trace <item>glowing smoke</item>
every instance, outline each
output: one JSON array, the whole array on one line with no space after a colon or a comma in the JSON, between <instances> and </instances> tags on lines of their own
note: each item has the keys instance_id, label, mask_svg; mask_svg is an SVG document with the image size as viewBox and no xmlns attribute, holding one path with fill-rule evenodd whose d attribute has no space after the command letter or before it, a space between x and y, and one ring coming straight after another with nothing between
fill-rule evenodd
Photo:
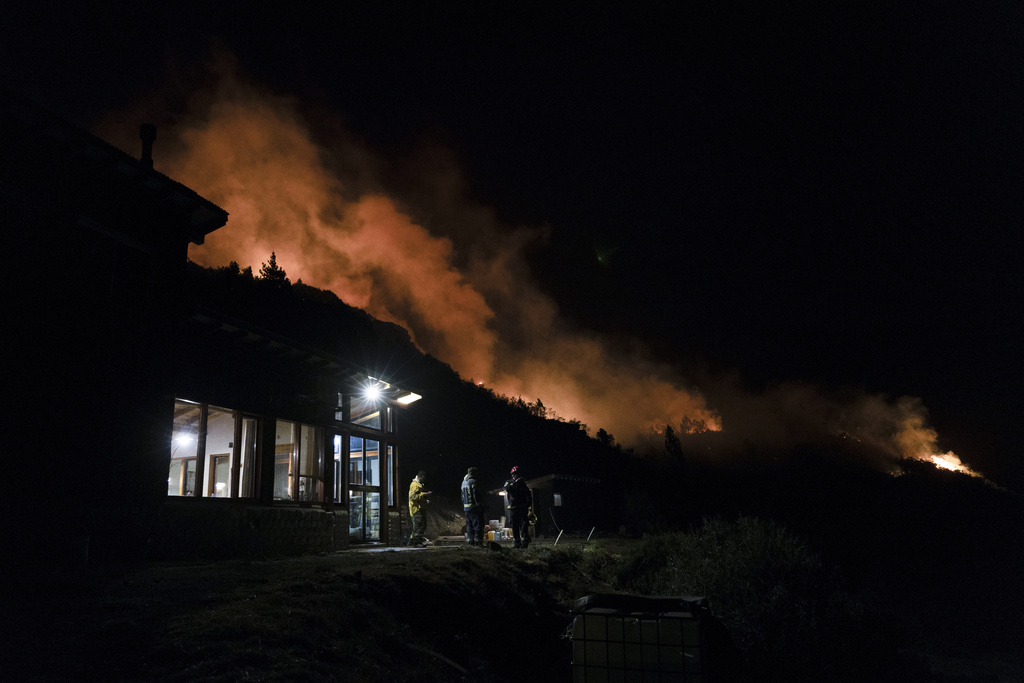
<instances>
[{"instance_id":1,"label":"glowing smoke","mask_svg":"<svg viewBox=\"0 0 1024 683\"><path fill-rule=\"evenodd\" d=\"M884 395L851 390L831 391L802 382L787 382L770 387L756 394L742 388L737 380L720 378L706 384L709 402L719 410L726 428L705 443L712 450L736 453L752 448L761 453L781 454L798 444L844 441L849 452L854 452L881 470L896 474L901 472L900 461L904 459L924 460L937 466L975 476L981 476L962 463L953 452L941 453L937 446L938 434L928 423L928 411L920 399L906 396L894 400Z\"/></svg>"},{"instance_id":2,"label":"glowing smoke","mask_svg":"<svg viewBox=\"0 0 1024 683\"><path fill-rule=\"evenodd\" d=\"M676 423L688 416L717 427L717 418L698 393L682 389L682 381L671 368L654 362L637 349L626 355L610 352L611 344L595 335L567 330L553 301L536 287L526 265L524 251L544 240L543 228L500 226L492 211L466 199L459 170L443 150L426 147L397 174L422 180L407 183L406 192L384 191L380 169L387 165L352 137L335 131L330 140L317 140L293 101L244 83L224 69L215 87L194 98L175 124L161 126L156 168L193 189L230 212L228 225L208 237L206 245L191 248L190 258L205 266L224 266L232 260L257 271L272 251L291 279L333 291L347 303L406 328L421 349L450 364L464 377L483 383L499 393L532 401L539 398L558 416L581 421L595 431L601 426L625 442L656 424ZM429 222L412 212L428 213Z\"/></svg>"},{"instance_id":3,"label":"glowing smoke","mask_svg":"<svg viewBox=\"0 0 1024 683\"><path fill-rule=\"evenodd\" d=\"M448 363L465 378L476 380L503 394L541 400L558 416L608 430L626 445L643 444L661 427L694 420L722 433L718 443L734 449L747 442L783 447L829 434L843 434L889 458L939 458L943 467L963 468L954 454L936 455L936 433L929 428L921 402L909 398L892 403L876 395L830 396L811 386L791 384L755 395L717 377L704 386L709 402L669 366L653 361L639 344L567 329L554 302L536 286L524 259L527 250L542 245L547 230L538 226L502 226L491 210L468 199L459 166L449 151L425 143L416 156L399 163L383 160L334 122L322 127L302 115L296 102L239 80L227 60L219 62L216 86L200 92L174 121L162 123L155 167L229 211L230 222L189 253L201 265L222 266L231 261L257 269L273 250L291 279L335 292L344 301L406 328L421 349ZM123 134L121 127L107 131L109 140Z\"/></svg>"}]
</instances>

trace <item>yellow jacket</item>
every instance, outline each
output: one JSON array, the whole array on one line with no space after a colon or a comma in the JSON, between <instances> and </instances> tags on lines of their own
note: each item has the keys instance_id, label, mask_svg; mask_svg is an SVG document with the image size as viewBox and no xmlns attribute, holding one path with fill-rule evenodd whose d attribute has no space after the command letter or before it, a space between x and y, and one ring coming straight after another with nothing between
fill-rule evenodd
<instances>
[{"instance_id":1,"label":"yellow jacket","mask_svg":"<svg viewBox=\"0 0 1024 683\"><path fill-rule=\"evenodd\" d=\"M410 515L420 511L424 508L426 503L425 496L425 487L418 480L414 478L411 483L409 491L409 507Z\"/></svg>"}]
</instances>

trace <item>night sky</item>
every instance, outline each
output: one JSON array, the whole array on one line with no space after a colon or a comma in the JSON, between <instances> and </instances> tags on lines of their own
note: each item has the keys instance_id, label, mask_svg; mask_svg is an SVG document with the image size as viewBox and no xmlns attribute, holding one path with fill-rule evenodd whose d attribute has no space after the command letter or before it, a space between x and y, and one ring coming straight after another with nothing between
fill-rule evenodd
<instances>
[{"instance_id":1,"label":"night sky","mask_svg":"<svg viewBox=\"0 0 1024 683\"><path fill-rule=\"evenodd\" d=\"M633 335L672 364L737 373L752 392L789 380L923 399L942 444L998 483L1024 484L1018 416L1022 397L1021 217L1024 180L1024 9L1010 3L938 3L858 3L850 9L824 9L817 2L662 4L644 10L507 6L499 3L421 3L422 9L295 9L301 5L220 2L211 10L180 3L163 12L131 4L98 12L42 2L24 10L3 9L0 55L5 81L85 127L160 90L184 92L214 51L229 51L248 78L323 111L329 111L383 157L404 155L428 138L449 150L467 178L466 193L505 223L545 226L546 239L527 253L532 276L571 325L610 335Z\"/></svg>"}]
</instances>

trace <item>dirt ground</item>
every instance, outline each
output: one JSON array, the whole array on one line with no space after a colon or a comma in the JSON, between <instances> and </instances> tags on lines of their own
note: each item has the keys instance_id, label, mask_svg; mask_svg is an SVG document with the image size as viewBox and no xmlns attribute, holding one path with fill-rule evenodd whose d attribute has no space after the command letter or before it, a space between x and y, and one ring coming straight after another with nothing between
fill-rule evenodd
<instances>
[{"instance_id":1,"label":"dirt ground","mask_svg":"<svg viewBox=\"0 0 1024 683\"><path fill-rule=\"evenodd\" d=\"M317 556L273 560L176 563L108 570L75 577L38 575L11 581L5 590L0 679L15 681L476 681L570 681L571 640L565 637L573 597L569 579L578 587L587 577L550 576L536 555L544 545L537 543L527 551L474 549L444 542L424 549L356 549Z\"/></svg>"}]
</instances>

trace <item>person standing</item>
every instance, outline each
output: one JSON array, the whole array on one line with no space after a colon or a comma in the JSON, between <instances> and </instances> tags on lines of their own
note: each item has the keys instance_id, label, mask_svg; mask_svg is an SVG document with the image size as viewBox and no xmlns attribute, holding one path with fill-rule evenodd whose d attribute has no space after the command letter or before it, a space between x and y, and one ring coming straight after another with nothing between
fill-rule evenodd
<instances>
[{"instance_id":1,"label":"person standing","mask_svg":"<svg viewBox=\"0 0 1024 683\"><path fill-rule=\"evenodd\" d=\"M476 478L479 469L475 467L469 467L461 486L461 495L466 521L466 540L472 546L483 546L484 509L482 497L478 488Z\"/></svg>"},{"instance_id":2,"label":"person standing","mask_svg":"<svg viewBox=\"0 0 1024 683\"><path fill-rule=\"evenodd\" d=\"M428 497L432 492L425 489L426 472L421 470L412 480L409 491L409 509L412 528L408 544L410 546L425 546L428 540L425 536L427 521L427 514L426 507L429 502Z\"/></svg>"},{"instance_id":3,"label":"person standing","mask_svg":"<svg viewBox=\"0 0 1024 683\"><path fill-rule=\"evenodd\" d=\"M512 529L514 543L513 548L527 548L530 542L529 528L530 524L529 519L532 507L532 493L526 482L522 477L518 465L511 468L511 475L504 485L509 513L509 525Z\"/></svg>"}]
</instances>

